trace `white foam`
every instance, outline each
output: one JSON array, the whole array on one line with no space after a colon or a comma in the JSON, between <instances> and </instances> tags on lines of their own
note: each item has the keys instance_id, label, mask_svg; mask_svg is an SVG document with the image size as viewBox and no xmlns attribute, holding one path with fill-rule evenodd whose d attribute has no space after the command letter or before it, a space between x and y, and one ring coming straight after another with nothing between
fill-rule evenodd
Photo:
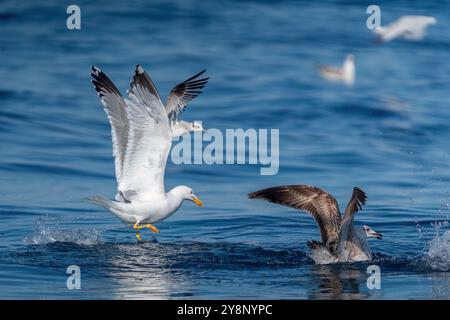
<instances>
[{"instance_id":1,"label":"white foam","mask_svg":"<svg viewBox=\"0 0 450 320\"><path fill-rule=\"evenodd\" d=\"M437 227L437 231L435 235L429 242L424 252L424 256L423 257L425 261L431 269L439 271L450 271L450 230L448 230L442 234Z\"/></svg>"},{"instance_id":2,"label":"white foam","mask_svg":"<svg viewBox=\"0 0 450 320\"><path fill-rule=\"evenodd\" d=\"M57 242L61 242L74 243L80 245L89 245L98 244L100 241L101 230L93 228L87 229L83 229L63 230L59 228L60 223L56 219L52 219L47 216L37 218L35 222L35 229L32 236L24 238L24 242L35 245L39 245Z\"/></svg>"}]
</instances>

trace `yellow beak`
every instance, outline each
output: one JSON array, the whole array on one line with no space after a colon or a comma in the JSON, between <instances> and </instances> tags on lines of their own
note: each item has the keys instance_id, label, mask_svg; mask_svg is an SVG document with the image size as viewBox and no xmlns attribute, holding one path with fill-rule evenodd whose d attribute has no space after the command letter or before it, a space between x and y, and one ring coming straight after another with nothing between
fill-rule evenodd
<instances>
[{"instance_id":1,"label":"yellow beak","mask_svg":"<svg viewBox=\"0 0 450 320\"><path fill-rule=\"evenodd\" d=\"M203 206L203 205L202 201L198 198L194 196L192 199L195 204L199 206Z\"/></svg>"}]
</instances>

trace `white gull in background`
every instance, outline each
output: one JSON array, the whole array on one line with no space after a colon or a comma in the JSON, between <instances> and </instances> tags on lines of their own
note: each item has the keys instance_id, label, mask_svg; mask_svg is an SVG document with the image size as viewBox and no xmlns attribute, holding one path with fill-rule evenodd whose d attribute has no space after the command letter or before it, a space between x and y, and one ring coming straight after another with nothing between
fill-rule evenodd
<instances>
[{"instance_id":1,"label":"white gull in background","mask_svg":"<svg viewBox=\"0 0 450 320\"><path fill-rule=\"evenodd\" d=\"M421 40L425 36L428 25L433 25L437 23L436 18L429 16L403 16L394 22L384 27L378 27L373 31L379 36L378 40L381 42L387 42L400 37L404 38L408 40Z\"/></svg>"},{"instance_id":2,"label":"white gull in background","mask_svg":"<svg viewBox=\"0 0 450 320\"><path fill-rule=\"evenodd\" d=\"M321 77L329 81L337 82L341 82L349 85L353 85L355 80L355 68L354 57L352 54L348 54L345 59L343 63L342 67L338 68L319 64L317 67L319 73Z\"/></svg>"},{"instance_id":3,"label":"white gull in background","mask_svg":"<svg viewBox=\"0 0 450 320\"><path fill-rule=\"evenodd\" d=\"M118 185L115 201L99 196L88 197L88 201L99 206L106 208L126 224L131 224L136 232L136 237L141 240L139 229L147 228L156 233L160 231L152 225L167 218L179 209L184 200L189 200L201 206L202 202L195 196L191 188L184 186L178 186L165 193L164 178L165 168L172 141L172 137L168 114L153 83L145 71L138 65L128 91L128 97L124 98L110 79L98 68L93 66L91 74L93 83L107 114L111 127L112 143L115 162L115 172Z\"/></svg>"},{"instance_id":4,"label":"white gull in background","mask_svg":"<svg viewBox=\"0 0 450 320\"><path fill-rule=\"evenodd\" d=\"M307 246L311 249L310 256L317 264L325 264L337 262L345 262L368 261L372 259L372 255L367 240L369 238L375 238L382 239L382 235L376 232L367 226L357 227L354 224L354 214L361 210L366 200L366 194L360 189L355 187L343 217L341 216L338 204L335 198L330 194L316 187L305 185L291 185L287 186L274 187L254 192L249 194L249 198L260 198L275 203L306 211L312 215L319 227L321 236L322 242L314 241L309 241Z\"/></svg>"},{"instance_id":5,"label":"white gull in background","mask_svg":"<svg viewBox=\"0 0 450 320\"><path fill-rule=\"evenodd\" d=\"M203 70L181 83L175 86L171 91L165 106L169 119L172 131L172 137L176 138L192 131L204 131L203 125L199 122L187 122L180 119L180 115L185 109L190 101L196 97L201 93L201 89L205 86L209 79L209 77L200 79L197 79L207 70Z\"/></svg>"}]
</instances>

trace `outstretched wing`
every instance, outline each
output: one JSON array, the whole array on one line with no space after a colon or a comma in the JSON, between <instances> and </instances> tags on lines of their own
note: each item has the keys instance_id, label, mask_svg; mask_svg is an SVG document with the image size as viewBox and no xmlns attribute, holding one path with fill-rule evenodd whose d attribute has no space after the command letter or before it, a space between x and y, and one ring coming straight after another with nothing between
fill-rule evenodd
<instances>
[{"instance_id":1,"label":"outstretched wing","mask_svg":"<svg viewBox=\"0 0 450 320\"><path fill-rule=\"evenodd\" d=\"M135 73L128 92L129 100L126 100L127 106L127 113L129 121L129 131L127 144L121 181L118 188L120 193L124 196L125 200L131 200L130 197L149 192L164 192L164 175L166 163L172 139L167 115L155 86L143 68L138 65L136 68Z\"/></svg>"},{"instance_id":2,"label":"outstretched wing","mask_svg":"<svg viewBox=\"0 0 450 320\"><path fill-rule=\"evenodd\" d=\"M350 200L345 211L342 221L341 229L340 234L340 242L343 241L348 240L351 235L354 218L355 213L361 210L366 201L367 197L364 191L357 187L354 187L352 195Z\"/></svg>"},{"instance_id":3,"label":"outstretched wing","mask_svg":"<svg viewBox=\"0 0 450 320\"><path fill-rule=\"evenodd\" d=\"M120 184L128 138L128 133L129 123L127 113L127 105L119 91L110 79L98 68L92 65L91 77L92 75L92 81L103 105L111 126L111 130L113 154L115 162L115 170L117 183Z\"/></svg>"},{"instance_id":4,"label":"outstretched wing","mask_svg":"<svg viewBox=\"0 0 450 320\"><path fill-rule=\"evenodd\" d=\"M427 25L436 23L436 18L429 16L403 16L386 27L380 27L375 29L375 32L380 36L382 41L389 41L401 36L403 36L408 39L418 40L422 38L425 34Z\"/></svg>"},{"instance_id":5,"label":"outstretched wing","mask_svg":"<svg viewBox=\"0 0 450 320\"><path fill-rule=\"evenodd\" d=\"M274 203L280 204L309 212L314 218L319 227L322 241L333 254L337 248L341 219L338 204L335 198L328 193L316 187L305 185L290 185L286 186L274 187L254 192L249 194L249 198L261 198Z\"/></svg>"},{"instance_id":6,"label":"outstretched wing","mask_svg":"<svg viewBox=\"0 0 450 320\"><path fill-rule=\"evenodd\" d=\"M380 27L375 29L375 33L381 38L378 40L382 41L387 42L392 40L403 35L408 30L406 29L405 28L405 24L401 21L397 21L386 27Z\"/></svg>"},{"instance_id":7,"label":"outstretched wing","mask_svg":"<svg viewBox=\"0 0 450 320\"><path fill-rule=\"evenodd\" d=\"M172 123L178 121L180 115L184 110L189 102L196 97L202 92L201 90L207 83L210 77L198 79L206 70L202 70L202 71L193 76L181 83L175 86L171 91L166 104L166 110L169 118Z\"/></svg>"}]
</instances>

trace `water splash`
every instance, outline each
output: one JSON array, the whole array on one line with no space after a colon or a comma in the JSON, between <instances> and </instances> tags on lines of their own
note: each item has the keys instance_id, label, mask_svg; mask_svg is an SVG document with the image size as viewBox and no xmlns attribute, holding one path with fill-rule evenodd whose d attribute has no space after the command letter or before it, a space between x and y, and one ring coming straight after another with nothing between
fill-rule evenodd
<instances>
[{"instance_id":1,"label":"water splash","mask_svg":"<svg viewBox=\"0 0 450 320\"><path fill-rule=\"evenodd\" d=\"M430 269L434 271L450 271L450 230L443 230L443 228L449 225L450 219L450 196L447 196L445 201L438 210L435 217L435 221L428 226L423 226L416 218L416 230L420 239L424 240L429 239L424 248L418 255L410 260L415 262L420 268Z\"/></svg>"},{"instance_id":2,"label":"water splash","mask_svg":"<svg viewBox=\"0 0 450 320\"><path fill-rule=\"evenodd\" d=\"M62 230L60 227L60 221L46 216L44 217L40 217L35 220L35 227L33 235L30 237L26 237L22 240L28 244L39 245L57 242L63 242L74 243L80 245L92 245L100 243L101 234L102 230L96 228L82 229Z\"/></svg>"},{"instance_id":3,"label":"water splash","mask_svg":"<svg viewBox=\"0 0 450 320\"><path fill-rule=\"evenodd\" d=\"M440 226L437 226L436 229L437 230L435 235L428 243L424 252L423 258L425 262L432 270L441 271L450 271L450 230L446 230L442 235L440 231Z\"/></svg>"}]
</instances>

